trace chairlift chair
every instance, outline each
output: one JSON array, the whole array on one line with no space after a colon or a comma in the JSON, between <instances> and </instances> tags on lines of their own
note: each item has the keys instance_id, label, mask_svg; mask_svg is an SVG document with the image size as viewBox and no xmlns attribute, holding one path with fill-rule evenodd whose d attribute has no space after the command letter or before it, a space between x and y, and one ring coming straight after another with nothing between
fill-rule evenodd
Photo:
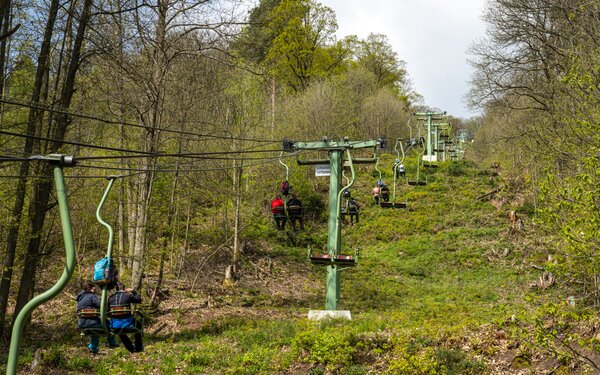
<instances>
[{"instance_id":1,"label":"chairlift chair","mask_svg":"<svg viewBox=\"0 0 600 375\"><path fill-rule=\"evenodd\" d=\"M380 206L383 208L406 208L407 206L406 202L395 202L396 194L396 186L398 177L397 170L397 166L403 163L405 157L405 153L402 144L402 139L398 138L395 145L395 150L397 157L395 162L392 168L393 169L394 179L392 197L391 201L384 201L380 198ZM401 148L398 151L398 145ZM399 154L402 153L402 155Z\"/></svg>"},{"instance_id":2,"label":"chairlift chair","mask_svg":"<svg viewBox=\"0 0 600 375\"><path fill-rule=\"evenodd\" d=\"M98 284L102 289L100 309L81 309L77 311L78 317L85 318L99 318L102 325L102 327L87 328L80 328L80 336L86 336L94 335L101 336L108 336L113 334L108 327L107 322L107 317L108 319L106 308L108 302L108 298L107 294L108 290L108 283L101 283L103 284ZM112 250L114 238L112 226L103 220L101 215L101 211L104 204L105 203L115 181L120 176L110 176L106 178L110 180L96 211L96 218L100 224L107 228L109 236L107 246L106 258L112 258Z\"/></svg>"},{"instance_id":3,"label":"chairlift chair","mask_svg":"<svg viewBox=\"0 0 600 375\"><path fill-rule=\"evenodd\" d=\"M427 181L419 179L420 173L420 167L422 159L423 154L424 156L425 148L424 142L423 140L420 136L420 127L419 129L419 134L420 144L422 148L422 150L417 156L416 176L416 180L409 180L407 181L408 185L413 186L423 186L427 185Z\"/></svg>"},{"instance_id":4,"label":"chairlift chair","mask_svg":"<svg viewBox=\"0 0 600 375\"><path fill-rule=\"evenodd\" d=\"M309 246L308 252L308 256L312 264L319 265L337 267L352 267L357 265L358 255L358 250L355 250L354 255L344 255L342 254L334 255L327 253L312 253Z\"/></svg>"},{"instance_id":5,"label":"chairlift chair","mask_svg":"<svg viewBox=\"0 0 600 375\"><path fill-rule=\"evenodd\" d=\"M117 318L117 320L119 316L130 315L134 317L134 321L139 321L140 323L139 327L136 325L120 328L111 328L110 330L113 334L117 335L122 334L133 334L143 332L144 322L144 315L138 311L131 308L131 306L113 306L109 312L110 319Z\"/></svg>"}]
</instances>

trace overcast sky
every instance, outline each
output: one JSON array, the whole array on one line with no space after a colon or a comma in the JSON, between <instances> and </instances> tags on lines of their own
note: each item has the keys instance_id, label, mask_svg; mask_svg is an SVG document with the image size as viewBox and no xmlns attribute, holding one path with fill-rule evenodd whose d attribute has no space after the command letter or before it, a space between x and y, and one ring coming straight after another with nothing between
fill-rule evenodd
<instances>
[{"instance_id":1,"label":"overcast sky","mask_svg":"<svg viewBox=\"0 0 600 375\"><path fill-rule=\"evenodd\" d=\"M467 49L472 42L484 36L484 25L480 17L486 0L379 0L375 1L359 0L317 0L335 11L339 28L337 34L339 38L349 35L356 35L360 38L365 38L371 33L385 34L399 58L407 63L407 69L415 90L423 96L426 105L448 111L450 115L466 118L478 114L470 111L464 103L464 96L468 89L468 83L472 70L467 61Z\"/></svg>"}]
</instances>

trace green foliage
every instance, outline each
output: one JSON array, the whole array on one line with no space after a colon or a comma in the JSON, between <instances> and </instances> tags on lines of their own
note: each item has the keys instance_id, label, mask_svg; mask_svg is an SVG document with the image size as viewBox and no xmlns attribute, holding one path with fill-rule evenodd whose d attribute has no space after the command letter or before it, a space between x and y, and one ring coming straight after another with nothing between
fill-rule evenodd
<instances>
[{"instance_id":1,"label":"green foliage","mask_svg":"<svg viewBox=\"0 0 600 375\"><path fill-rule=\"evenodd\" d=\"M445 369L445 373L450 375L473 374L483 373L485 366L481 361L468 358L463 351L457 348L447 349L444 348L436 350L435 355L436 361Z\"/></svg>"},{"instance_id":2,"label":"green foliage","mask_svg":"<svg viewBox=\"0 0 600 375\"><path fill-rule=\"evenodd\" d=\"M407 100L407 83L407 73L405 69L405 63L399 60L396 52L394 52L385 35L370 33L366 40L358 42L357 54L358 64L362 66L375 75L378 86L390 89L399 96L404 94L403 98Z\"/></svg>"},{"instance_id":3,"label":"green foliage","mask_svg":"<svg viewBox=\"0 0 600 375\"><path fill-rule=\"evenodd\" d=\"M274 74L295 92L300 92L308 88L310 83L318 78L324 78L334 73L349 53L341 42L334 43L337 26L334 12L329 8L315 2L307 0L283 0L269 14L269 28L275 32L272 44L268 50L266 59Z\"/></svg>"},{"instance_id":4,"label":"green foliage","mask_svg":"<svg viewBox=\"0 0 600 375\"><path fill-rule=\"evenodd\" d=\"M597 315L592 309L573 306L565 301L559 303L551 302L542 304L535 309L535 313L531 315L528 314L522 317L523 321L515 321L511 323L512 334L520 339L525 345L522 353L514 359L515 368L527 368L531 362L531 351L542 349L550 356L556 359L564 371L577 367L583 369L582 374L598 370L598 363L589 353L598 352L600 348L599 341L593 336L585 335L585 331L598 323Z\"/></svg>"},{"instance_id":5,"label":"green foliage","mask_svg":"<svg viewBox=\"0 0 600 375\"><path fill-rule=\"evenodd\" d=\"M457 176L466 175L472 172L475 164L471 161L463 159L458 161L452 161L448 163L446 169L447 173L451 176Z\"/></svg>"},{"instance_id":6,"label":"green foliage","mask_svg":"<svg viewBox=\"0 0 600 375\"><path fill-rule=\"evenodd\" d=\"M314 364L323 364L327 370L333 371L342 369L351 365L353 356L356 350L352 344L354 337L346 331L339 327L347 322L343 321L324 329L317 327L310 327L305 331L296 336L294 343L294 347L302 351L305 361Z\"/></svg>"},{"instance_id":7,"label":"green foliage","mask_svg":"<svg viewBox=\"0 0 600 375\"><path fill-rule=\"evenodd\" d=\"M548 174L545 183L541 186L540 207L538 220L549 233L554 233L560 238L560 242L555 242L555 250L561 249L555 253L555 262L549 265L553 271L579 280L580 285L593 285L600 265L597 255L600 254L600 214L598 198L600 194L600 158L593 156L587 157L579 172L573 176L559 179L554 174ZM580 290L581 295L586 292Z\"/></svg>"},{"instance_id":8,"label":"green foliage","mask_svg":"<svg viewBox=\"0 0 600 375\"><path fill-rule=\"evenodd\" d=\"M42 358L42 362L43 366L58 368L64 368L67 363L67 361L64 355L62 347L57 345L53 345L44 352Z\"/></svg>"}]
</instances>

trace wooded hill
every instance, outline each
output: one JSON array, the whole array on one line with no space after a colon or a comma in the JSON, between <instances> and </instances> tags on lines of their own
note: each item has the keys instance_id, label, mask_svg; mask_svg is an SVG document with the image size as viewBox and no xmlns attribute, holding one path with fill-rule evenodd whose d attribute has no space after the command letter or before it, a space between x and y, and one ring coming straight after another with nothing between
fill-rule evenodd
<instances>
[{"instance_id":1,"label":"wooded hill","mask_svg":"<svg viewBox=\"0 0 600 375\"><path fill-rule=\"evenodd\" d=\"M472 47L475 70L469 99L483 116L467 120L448 116L455 137L461 130L471 142L464 161L448 162L434 171L420 171L430 181L426 187L399 189L410 206L405 212L371 207L369 193L377 177L369 167L360 167L354 193L363 207L360 224L343 230L344 250L360 249L359 266L342 274L342 305L353 312L354 320L318 324L305 320L307 310L323 306L324 274L306 261L306 248L321 249L326 242L327 182L314 177L313 169L294 165L294 154L282 153L282 140L315 141L325 136L333 140L407 139L416 134L412 113L431 110L410 86L409 72L384 35L336 39L335 12L310 0L261 0L246 13L247 2L168 0L151 2L111 1L0 1L0 136L1 152L0 225L2 276L0 283L0 335L7 344L14 318L31 297L49 288L63 271L63 243L50 165L30 157L58 153L76 156L79 165L65 172L79 265L66 293L34 312L21 358L22 371L146 373L157 367L162 372L218 373L323 372L358 373L515 373L521 371L583 373L597 371L598 253L600 246L600 55L598 46L600 3L583 0L490 0L484 13L489 36ZM94 218L108 175L120 176L102 214L115 228L115 253L122 280L144 293L148 351L130 358L122 348L93 359L82 353L75 328L72 296L91 275L92 265L106 253L106 231ZM274 230L268 206L285 176L280 160L291 166L289 180L306 206L306 230L299 232ZM509 236L506 215L514 210L526 228ZM381 161L388 183L395 153L384 151ZM225 269L233 270L234 286L224 289ZM407 175L415 176L415 153L407 158Z\"/></svg>"}]
</instances>

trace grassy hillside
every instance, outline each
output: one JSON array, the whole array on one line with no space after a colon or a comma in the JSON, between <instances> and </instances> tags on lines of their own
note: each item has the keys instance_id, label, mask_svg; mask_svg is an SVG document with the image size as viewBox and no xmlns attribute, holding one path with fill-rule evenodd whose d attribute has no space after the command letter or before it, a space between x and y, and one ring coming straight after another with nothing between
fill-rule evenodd
<instances>
[{"instance_id":1,"label":"grassy hillside","mask_svg":"<svg viewBox=\"0 0 600 375\"><path fill-rule=\"evenodd\" d=\"M307 310L324 308L326 270L308 263L306 245L317 247L326 243L326 228L324 223L308 223L305 232L278 232L263 217L253 230L261 234L246 248L242 274L235 288L220 287L218 272L212 282L205 281L194 289L168 281L169 294L156 311L148 312L145 352L131 355L123 348L107 349L103 340L100 355L90 357L78 336L73 316L74 304L67 295L44 306L34 319L32 340L25 342L21 362L23 373L52 373L145 374L149 373L264 374L278 373L403 374L484 374L545 373L569 363L547 359L512 328L534 298L544 298L538 293L533 296L531 287L539 275L524 256L536 243L532 229L509 240L506 214L511 207L509 202L499 209L486 200L476 198L502 184L500 177L466 162L457 162L422 171L428 186L410 187L404 183L397 185L397 201L407 201L408 209L382 209L372 204L370 191L377 177L371 168L361 167L353 193L362 206L360 224L343 228L343 247L347 253L360 249L359 266L342 271L341 308L352 311L353 320L308 321ZM408 175L413 177L414 160L408 160ZM384 181L391 183L391 175L384 174ZM381 165L392 164L385 156Z\"/></svg>"}]
</instances>

